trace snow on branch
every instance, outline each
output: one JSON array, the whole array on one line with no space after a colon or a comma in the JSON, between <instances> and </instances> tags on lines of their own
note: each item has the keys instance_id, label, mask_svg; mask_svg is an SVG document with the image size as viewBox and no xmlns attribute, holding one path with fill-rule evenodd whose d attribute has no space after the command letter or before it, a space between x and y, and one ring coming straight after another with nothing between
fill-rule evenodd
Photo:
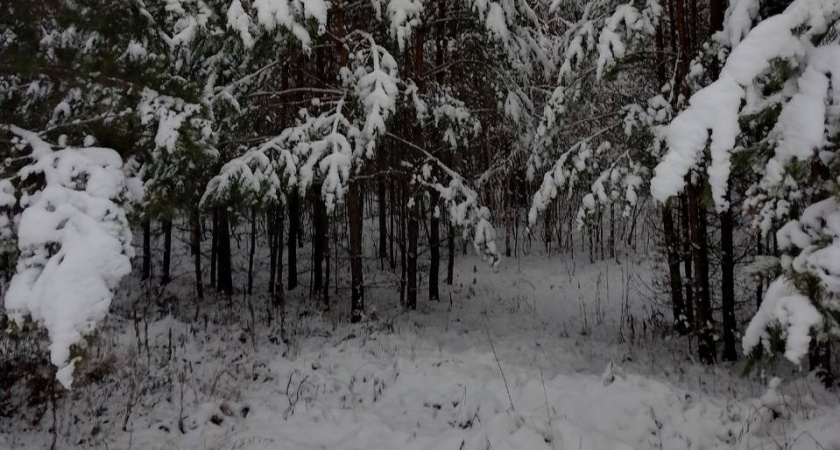
<instances>
[{"instance_id":1,"label":"snow on branch","mask_svg":"<svg viewBox=\"0 0 840 450\"><path fill-rule=\"evenodd\" d=\"M760 344L767 352L772 352L771 330L775 328L781 331L786 344L784 355L787 359L795 364L799 364L802 358L808 354L811 337L811 330L822 323L823 317L807 297L798 292L794 286L787 280L782 277L770 284L765 297L758 311L749 324L745 331L742 343L744 354L751 354Z\"/></svg>"},{"instance_id":2,"label":"snow on branch","mask_svg":"<svg viewBox=\"0 0 840 450\"><path fill-rule=\"evenodd\" d=\"M297 160L292 153L284 148L275 145L273 140L257 148L253 149L223 165L219 174L213 177L209 182L201 200L202 205L241 203L254 206L262 206L268 204L277 204L285 201L285 193L292 189L296 183L296 164Z\"/></svg>"},{"instance_id":3,"label":"snow on branch","mask_svg":"<svg viewBox=\"0 0 840 450\"><path fill-rule=\"evenodd\" d=\"M708 171L714 202L719 211L729 207L726 197L730 168L730 154L740 133L739 114L748 88L777 61L791 61L793 66L809 67L814 62L822 61L824 52L830 53L834 50L815 50L811 38L825 32L830 18L840 14L840 0L796 0L782 13L764 20L754 27L732 51L716 82L692 95L689 107L674 119L666 132L669 151L657 167L651 183L651 192L656 199L664 201L682 191L686 174L699 163L702 152L709 146L711 161ZM806 105L816 105L807 90L820 91L819 85L813 86L811 78L816 82L817 74L806 70L807 78L797 80L800 88L806 91L795 104L796 112L779 118L782 124L803 114L809 119L818 120L819 109L808 109ZM799 141L785 144L791 149L812 145L813 141L807 140L809 127L802 134L798 130L786 136Z\"/></svg>"},{"instance_id":4,"label":"snow on branch","mask_svg":"<svg viewBox=\"0 0 840 450\"><path fill-rule=\"evenodd\" d=\"M131 182L124 173L122 159L114 150L94 147L53 149L35 133L11 125L8 130L17 137L16 148L22 151L29 148L31 161L10 178L2 181L2 208L7 209L15 206L12 186L17 185L18 195L17 206L22 210L17 227L17 237L20 254L16 269L5 297L5 307L12 319L20 325L26 315L46 327L49 334L51 362L58 368L57 377L64 387L70 388L73 378L73 369L78 359L70 349L82 341L107 314L117 283L131 271L130 259L133 255L132 236L124 208L130 195L129 186Z\"/></svg>"}]
</instances>

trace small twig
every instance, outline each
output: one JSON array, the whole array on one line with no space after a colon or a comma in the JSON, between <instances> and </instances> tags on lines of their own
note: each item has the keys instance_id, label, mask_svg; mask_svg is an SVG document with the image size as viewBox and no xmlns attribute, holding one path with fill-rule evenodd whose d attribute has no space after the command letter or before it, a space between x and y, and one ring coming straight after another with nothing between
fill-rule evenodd
<instances>
[{"instance_id":1,"label":"small twig","mask_svg":"<svg viewBox=\"0 0 840 450\"><path fill-rule=\"evenodd\" d=\"M484 328L494 356L496 362L500 371L510 404L511 411L515 413L515 409L507 380L498 357L488 329L487 324L486 317L484 323Z\"/></svg>"}]
</instances>

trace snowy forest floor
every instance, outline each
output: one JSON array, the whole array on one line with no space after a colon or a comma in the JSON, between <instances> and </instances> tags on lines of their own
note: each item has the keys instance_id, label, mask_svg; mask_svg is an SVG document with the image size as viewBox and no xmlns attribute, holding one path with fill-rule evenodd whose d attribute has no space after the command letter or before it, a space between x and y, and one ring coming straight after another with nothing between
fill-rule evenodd
<instances>
[{"instance_id":1,"label":"snowy forest floor","mask_svg":"<svg viewBox=\"0 0 840 450\"><path fill-rule=\"evenodd\" d=\"M662 332L652 288L652 264L640 256L590 263L559 256L532 256L504 260L497 273L476 258L457 255L454 286L442 285L441 302L429 302L423 290L417 312L402 313L394 273L369 260L366 275L367 319L360 324L346 323L349 292L331 293L336 306L324 314L308 297L308 279L288 295L286 338L281 338L276 321L269 327L266 294L221 299L210 290L196 319L189 275L176 276L167 291L146 295L137 278L127 281L89 352L90 356L71 392L58 392L54 409L48 402L27 406L27 388L19 387L7 400L19 406L17 413L0 420L0 449L47 449L55 437L58 448L234 450L292 449L571 450L654 449L840 449L840 396L784 366L773 369L788 374L777 389L768 389L769 375L740 376L744 363L707 367L693 361L689 343ZM188 258L173 268L173 274L189 274ZM260 293L267 281L257 279Z\"/></svg>"}]
</instances>

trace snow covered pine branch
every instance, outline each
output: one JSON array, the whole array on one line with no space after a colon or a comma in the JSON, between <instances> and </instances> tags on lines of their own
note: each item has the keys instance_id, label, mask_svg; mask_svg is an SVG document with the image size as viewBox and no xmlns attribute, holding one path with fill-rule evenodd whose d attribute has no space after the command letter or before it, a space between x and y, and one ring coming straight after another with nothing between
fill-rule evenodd
<instances>
[{"instance_id":1,"label":"snow covered pine branch","mask_svg":"<svg viewBox=\"0 0 840 450\"><path fill-rule=\"evenodd\" d=\"M107 314L117 283L131 271L130 259L134 253L131 245L132 235L126 216L126 208L141 195L138 181L127 174L121 158L114 150L89 146L54 149L35 133L13 126L6 126L15 137L13 146L28 162L15 172L6 175L0 182L3 188L2 205L6 212L13 211L13 221L8 224L16 229L17 249L20 253L16 270L5 296L5 307L11 318L18 326L23 326L25 317L29 317L46 328L50 338L50 359L58 369L56 376L64 387L71 388L74 367L81 358L85 336L94 332L96 326Z\"/></svg>"}]
</instances>

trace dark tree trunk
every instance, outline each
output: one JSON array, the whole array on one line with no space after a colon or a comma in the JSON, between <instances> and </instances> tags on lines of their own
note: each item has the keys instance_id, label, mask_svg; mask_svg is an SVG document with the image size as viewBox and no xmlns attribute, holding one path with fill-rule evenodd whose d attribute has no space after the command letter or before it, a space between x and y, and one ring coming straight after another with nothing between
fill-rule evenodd
<instances>
[{"instance_id":1,"label":"dark tree trunk","mask_svg":"<svg viewBox=\"0 0 840 450\"><path fill-rule=\"evenodd\" d=\"M408 249L407 254L407 269L406 309L416 310L418 285L417 262L418 254L419 218L421 209L419 199L411 196L414 204L409 212L407 220ZM422 81L423 55L425 30L421 27L415 32L413 72L418 89L422 89ZM422 130L419 123L413 123L412 128L412 140L414 145L422 148Z\"/></svg>"},{"instance_id":2,"label":"dark tree trunk","mask_svg":"<svg viewBox=\"0 0 840 450\"><path fill-rule=\"evenodd\" d=\"M390 192L391 208L389 212L390 219L389 248L390 257L389 261L391 269L396 269L396 258L395 245L397 229L395 209L394 207L398 201L396 193L397 191L394 182L391 183Z\"/></svg>"},{"instance_id":3,"label":"dark tree trunk","mask_svg":"<svg viewBox=\"0 0 840 450\"><path fill-rule=\"evenodd\" d=\"M171 280L170 270L171 266L172 236L172 222L171 218L166 218L162 221L164 236L164 248L162 269L161 278L161 284L164 285L168 284Z\"/></svg>"},{"instance_id":4,"label":"dark tree trunk","mask_svg":"<svg viewBox=\"0 0 840 450\"><path fill-rule=\"evenodd\" d=\"M671 294L671 299L675 330L684 335L688 328L684 302L682 292L682 284L680 270L679 246L674 227L674 223L670 201L661 207L663 226L664 241L666 249L668 262Z\"/></svg>"},{"instance_id":5,"label":"dark tree trunk","mask_svg":"<svg viewBox=\"0 0 840 450\"><path fill-rule=\"evenodd\" d=\"M275 286L275 282L277 271L277 264L278 246L277 242L278 224L276 217L277 213L274 207L270 207L267 212L268 234L268 241L270 252L269 288L268 286L269 294L274 294Z\"/></svg>"},{"instance_id":6,"label":"dark tree trunk","mask_svg":"<svg viewBox=\"0 0 840 450\"><path fill-rule=\"evenodd\" d=\"M687 196L681 195L680 201L681 235L683 263L685 280L685 298L687 325L690 329L694 329L695 318L694 309L695 302L694 297L694 271L692 261L693 253L691 249L691 234L689 220L689 204Z\"/></svg>"},{"instance_id":7,"label":"dark tree trunk","mask_svg":"<svg viewBox=\"0 0 840 450\"><path fill-rule=\"evenodd\" d=\"M329 274L327 274L325 283L323 267L324 263L329 257L328 237L329 229L329 223L326 210L326 205L316 197L313 202L314 235L313 240L313 289L316 294L323 295L325 300L328 298L328 290ZM315 190L320 193L320 188Z\"/></svg>"},{"instance_id":8,"label":"dark tree trunk","mask_svg":"<svg viewBox=\"0 0 840 450\"><path fill-rule=\"evenodd\" d=\"M229 296L233 291L231 253L230 228L227 211L221 208L218 210L219 218L219 233L217 270L218 270L217 280L218 284L218 291Z\"/></svg>"},{"instance_id":9,"label":"dark tree trunk","mask_svg":"<svg viewBox=\"0 0 840 450\"><path fill-rule=\"evenodd\" d=\"M400 230L399 248L400 252L400 301L403 306L407 308L406 296L407 274L407 263L408 259L407 250L407 217L406 210L407 196L404 189L400 189L400 216L399 220Z\"/></svg>"},{"instance_id":10,"label":"dark tree trunk","mask_svg":"<svg viewBox=\"0 0 840 450\"><path fill-rule=\"evenodd\" d=\"M211 288L216 286L218 251L218 243L219 239L218 232L218 214L215 210L211 218L212 225L211 246L210 265L210 280L209 284Z\"/></svg>"},{"instance_id":11,"label":"dark tree trunk","mask_svg":"<svg viewBox=\"0 0 840 450\"><path fill-rule=\"evenodd\" d=\"M151 221L147 216L143 221L143 253L142 280L151 280Z\"/></svg>"},{"instance_id":12,"label":"dark tree trunk","mask_svg":"<svg viewBox=\"0 0 840 450\"><path fill-rule=\"evenodd\" d=\"M736 329L734 285L733 227L733 215L731 209L728 209L720 214L721 238L721 301L723 325L723 342L724 346L722 358L725 361L733 361L737 360L736 339L735 335Z\"/></svg>"},{"instance_id":13,"label":"dark tree trunk","mask_svg":"<svg viewBox=\"0 0 840 450\"><path fill-rule=\"evenodd\" d=\"M756 291L756 309L760 308L763 298L763 280L759 279L757 282ZM760 231L759 233L757 243L757 248L756 255L764 255L764 237Z\"/></svg>"},{"instance_id":14,"label":"dark tree trunk","mask_svg":"<svg viewBox=\"0 0 840 450\"><path fill-rule=\"evenodd\" d=\"M196 289L196 295L199 300L203 299L203 288L201 262L201 221L200 212L197 207L193 207L191 214L191 226L192 230L191 243L191 248L194 258L194 262Z\"/></svg>"},{"instance_id":15,"label":"dark tree trunk","mask_svg":"<svg viewBox=\"0 0 840 450\"><path fill-rule=\"evenodd\" d=\"M380 269L384 269L385 260L388 258L387 222L386 181L384 174L380 174L377 184L377 196L379 232L378 237L378 254L380 262ZM386 159L384 154L378 155L380 167L382 173L386 168Z\"/></svg>"},{"instance_id":16,"label":"dark tree trunk","mask_svg":"<svg viewBox=\"0 0 840 450\"><path fill-rule=\"evenodd\" d=\"M609 240L608 244L609 248L609 257L614 260L616 256L615 247L615 211L614 206L611 202L609 208L610 206Z\"/></svg>"},{"instance_id":17,"label":"dark tree trunk","mask_svg":"<svg viewBox=\"0 0 840 450\"><path fill-rule=\"evenodd\" d=\"M447 277L446 281L447 285L453 285L454 278L454 274L455 248L455 239L454 235L455 229L451 223L449 224L447 241L448 245L448 254L447 273Z\"/></svg>"},{"instance_id":18,"label":"dark tree trunk","mask_svg":"<svg viewBox=\"0 0 840 450\"><path fill-rule=\"evenodd\" d=\"M719 31L723 29L724 21L724 14L726 6L724 0L710 0L709 4L710 12L710 34Z\"/></svg>"},{"instance_id":19,"label":"dark tree trunk","mask_svg":"<svg viewBox=\"0 0 840 450\"><path fill-rule=\"evenodd\" d=\"M696 327L699 339L699 359L706 364L713 364L716 357L713 322L711 312L708 272L708 249L706 239L706 223L705 212L700 202L701 187L692 182L689 186L689 204L691 240L694 258L695 282L695 296L697 300L697 316Z\"/></svg>"},{"instance_id":20,"label":"dark tree trunk","mask_svg":"<svg viewBox=\"0 0 840 450\"><path fill-rule=\"evenodd\" d=\"M431 201L430 236L430 259L429 286L429 299L435 301L439 301L439 278L440 256L440 227L438 214L436 214L437 205L441 196L437 191L433 191L431 197Z\"/></svg>"},{"instance_id":21,"label":"dark tree trunk","mask_svg":"<svg viewBox=\"0 0 840 450\"><path fill-rule=\"evenodd\" d=\"M275 208L268 214L274 214L274 236L270 239L276 239L273 244L277 261L276 274L272 274L274 285L272 288L272 299L273 305L280 319L281 329L281 333L285 331L286 303L286 294L284 290L282 279L282 262L283 246L284 224L284 209L280 207Z\"/></svg>"},{"instance_id":22,"label":"dark tree trunk","mask_svg":"<svg viewBox=\"0 0 840 450\"><path fill-rule=\"evenodd\" d=\"M251 224L250 247L249 254L248 277L247 292L250 296L253 292L254 259L256 246L257 222L257 210L253 208L251 218Z\"/></svg>"},{"instance_id":23,"label":"dark tree trunk","mask_svg":"<svg viewBox=\"0 0 840 450\"><path fill-rule=\"evenodd\" d=\"M364 280L362 254L363 232L363 194L359 180L352 180L348 189L347 202L349 226L351 278L351 322L356 323L361 321L364 310Z\"/></svg>"},{"instance_id":24,"label":"dark tree trunk","mask_svg":"<svg viewBox=\"0 0 840 450\"><path fill-rule=\"evenodd\" d=\"M296 192L292 192L288 196L289 225L288 246L288 265L287 286L290 291L296 288L298 284L297 273L297 244L299 225L299 197Z\"/></svg>"},{"instance_id":25,"label":"dark tree trunk","mask_svg":"<svg viewBox=\"0 0 840 450\"><path fill-rule=\"evenodd\" d=\"M407 236L408 242L406 275L407 279L406 309L415 310L417 303L417 254L419 230L419 221L417 215L414 210L420 206L415 203L413 210L409 211L407 219Z\"/></svg>"}]
</instances>

